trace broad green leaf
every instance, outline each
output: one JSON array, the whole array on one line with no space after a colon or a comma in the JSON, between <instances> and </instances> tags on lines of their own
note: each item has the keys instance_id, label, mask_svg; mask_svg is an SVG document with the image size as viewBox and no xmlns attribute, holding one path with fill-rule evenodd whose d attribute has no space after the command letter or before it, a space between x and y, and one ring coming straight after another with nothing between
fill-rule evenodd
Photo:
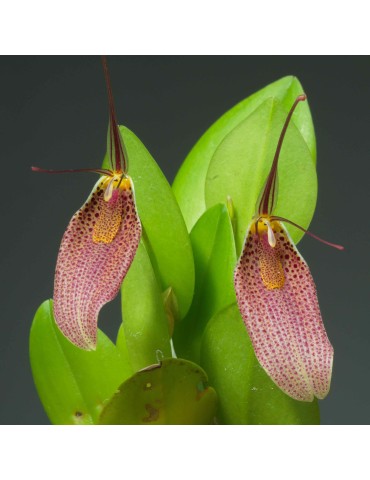
<instances>
[{"instance_id":1,"label":"broad green leaf","mask_svg":"<svg viewBox=\"0 0 370 480\"><path fill-rule=\"evenodd\" d=\"M30 334L30 357L33 377L40 399L51 422L55 424L91 424L96 423L105 402L109 400L118 386L133 373L112 342L99 329L96 351L86 351L78 348L65 338L56 325L52 313L52 300L47 300L39 307L34 318Z\"/></svg>"},{"instance_id":2,"label":"broad green leaf","mask_svg":"<svg viewBox=\"0 0 370 480\"><path fill-rule=\"evenodd\" d=\"M204 192L207 171L211 160L218 146L229 133L250 115L267 99L271 97L279 99L286 113L288 112L296 97L304 91L297 77L287 76L271 84L243 100L222 116L206 131L193 148L185 160L174 181L173 190L179 204L189 231L201 215L206 209L206 204ZM311 153L313 162L316 163L316 147L314 130L308 103L304 102L296 111L293 121L301 133Z\"/></svg>"},{"instance_id":3,"label":"broad green leaf","mask_svg":"<svg viewBox=\"0 0 370 480\"><path fill-rule=\"evenodd\" d=\"M162 292L171 286L176 297L181 318L185 316L190 306L193 294L194 284L194 265L190 241L182 215L171 188L162 172L148 151L135 134L125 127L121 126L120 130L128 153L128 173L133 178L138 211L143 227L143 238L152 262L153 267L160 282ZM108 158L106 154L103 165L109 169Z\"/></svg>"},{"instance_id":4,"label":"broad green leaf","mask_svg":"<svg viewBox=\"0 0 370 480\"><path fill-rule=\"evenodd\" d=\"M174 339L175 349L178 355L196 362L200 361L200 348L202 335L209 319L217 312L226 306L235 301L235 294L233 280L233 272L237 261L236 256L233 230L226 205L218 204L204 213L191 231L190 237L193 249L196 275L195 291L192 305L187 316L176 325Z\"/></svg>"},{"instance_id":5,"label":"broad green leaf","mask_svg":"<svg viewBox=\"0 0 370 480\"><path fill-rule=\"evenodd\" d=\"M118 335L117 346L127 352L133 371L139 370L157 361L157 352L161 350L163 357L171 357L171 350L169 330L169 322L165 310L162 294L149 257L143 242L140 243L133 262L122 285L121 291L123 322Z\"/></svg>"},{"instance_id":6,"label":"broad green leaf","mask_svg":"<svg viewBox=\"0 0 370 480\"><path fill-rule=\"evenodd\" d=\"M294 400L281 391L272 381L259 364L255 356L252 345L237 306L231 305L214 316L208 325L203 337L201 357L201 365L208 372L210 384L218 391L219 400L218 421L224 424L318 424L320 420L318 403L316 400L311 403Z\"/></svg>"},{"instance_id":7,"label":"broad green leaf","mask_svg":"<svg viewBox=\"0 0 370 480\"><path fill-rule=\"evenodd\" d=\"M256 212L256 203L271 167L277 144L286 116L286 111L278 100L270 98L261 104L258 108L227 135L219 145L212 158L206 177L205 194L207 209L225 199L228 195L232 196L236 220L236 238L237 252L240 253L249 223ZM316 203L317 191L317 179L315 166L306 142L293 122L288 128L281 151L278 169L278 196L275 214L285 217L306 228L312 219ZM301 230L287 225L292 237L296 243L303 235Z\"/></svg>"},{"instance_id":8,"label":"broad green leaf","mask_svg":"<svg viewBox=\"0 0 370 480\"><path fill-rule=\"evenodd\" d=\"M217 404L217 396L213 388L207 386L207 378L205 372L193 363L180 359L167 359L160 363L137 373L121 385L118 391L104 409L100 418L100 424L178 424L209 424L213 422Z\"/></svg>"}]
</instances>

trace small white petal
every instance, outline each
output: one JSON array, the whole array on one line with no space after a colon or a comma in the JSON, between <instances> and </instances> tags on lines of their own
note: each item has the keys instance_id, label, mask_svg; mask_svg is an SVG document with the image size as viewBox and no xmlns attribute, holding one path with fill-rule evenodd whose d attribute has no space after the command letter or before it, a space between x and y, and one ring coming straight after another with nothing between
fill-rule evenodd
<instances>
[{"instance_id":1,"label":"small white petal","mask_svg":"<svg viewBox=\"0 0 370 480\"><path fill-rule=\"evenodd\" d=\"M269 244L273 249L276 245L276 239L273 230L269 221L265 220L264 221L264 222L268 230L268 242Z\"/></svg>"},{"instance_id":2,"label":"small white petal","mask_svg":"<svg viewBox=\"0 0 370 480\"><path fill-rule=\"evenodd\" d=\"M113 193L113 185L115 180L115 176L114 178L113 176L109 183L104 193L104 199L107 203L111 198Z\"/></svg>"}]
</instances>

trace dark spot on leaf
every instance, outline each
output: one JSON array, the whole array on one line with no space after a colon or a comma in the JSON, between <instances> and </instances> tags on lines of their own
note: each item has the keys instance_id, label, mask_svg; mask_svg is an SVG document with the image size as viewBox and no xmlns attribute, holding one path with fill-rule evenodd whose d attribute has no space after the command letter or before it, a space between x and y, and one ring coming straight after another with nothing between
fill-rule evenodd
<instances>
[{"instance_id":1,"label":"dark spot on leaf","mask_svg":"<svg viewBox=\"0 0 370 480\"><path fill-rule=\"evenodd\" d=\"M148 422L153 422L157 420L159 416L159 410L155 408L151 405L146 403L145 408L148 412L148 416L144 417L143 418L143 422L150 423Z\"/></svg>"}]
</instances>

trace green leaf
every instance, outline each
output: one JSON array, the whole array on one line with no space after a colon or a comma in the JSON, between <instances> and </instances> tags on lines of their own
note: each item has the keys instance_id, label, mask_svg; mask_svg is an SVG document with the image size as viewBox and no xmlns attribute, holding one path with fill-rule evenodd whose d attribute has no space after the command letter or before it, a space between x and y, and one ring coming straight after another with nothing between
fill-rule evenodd
<instances>
[{"instance_id":1,"label":"green leaf","mask_svg":"<svg viewBox=\"0 0 370 480\"><path fill-rule=\"evenodd\" d=\"M152 267L150 258L142 241L139 246L132 264L122 285L121 291L123 322L118 335L117 344L118 348L127 352L133 371L139 370L157 361L157 350L161 351L164 357L171 357L171 350L169 330L169 322L165 310L162 294Z\"/></svg>"},{"instance_id":2,"label":"green leaf","mask_svg":"<svg viewBox=\"0 0 370 480\"><path fill-rule=\"evenodd\" d=\"M137 373L121 385L118 392L113 397L103 410L100 420L101 424L190 424L211 424L215 414L217 402L217 397L213 388L207 386L207 378L205 372L193 363L180 359L168 359L158 364Z\"/></svg>"},{"instance_id":3,"label":"green leaf","mask_svg":"<svg viewBox=\"0 0 370 480\"><path fill-rule=\"evenodd\" d=\"M236 305L231 305L214 316L208 325L203 337L201 357L201 365L208 372L210 384L218 391L219 401L218 419L220 423L229 424L319 424L319 410L317 400L311 403L294 400L281 391L272 381L259 364L255 356L252 345L238 309Z\"/></svg>"},{"instance_id":4,"label":"green leaf","mask_svg":"<svg viewBox=\"0 0 370 480\"><path fill-rule=\"evenodd\" d=\"M206 204L204 192L207 172L212 158L217 148L227 135L250 115L267 99L271 97L278 99L287 114L296 97L304 91L297 77L287 76L271 84L250 96L235 106L216 121L205 133L195 145L185 160L174 181L173 190L179 204L189 231L201 215L206 209ZM311 153L311 158L315 164L316 158L316 152L315 135L308 103L304 102L295 113L293 121L301 133Z\"/></svg>"},{"instance_id":5,"label":"green leaf","mask_svg":"<svg viewBox=\"0 0 370 480\"><path fill-rule=\"evenodd\" d=\"M162 172L148 151L135 134L125 127L121 126L120 130L128 153L128 172L134 183L137 207L143 227L143 239L152 262L153 267L160 282L162 292L171 286L177 300L180 316L184 317L189 309L193 295L194 283L194 265L190 241L182 215L171 188ZM102 165L109 169L109 164L107 154Z\"/></svg>"},{"instance_id":6,"label":"green leaf","mask_svg":"<svg viewBox=\"0 0 370 480\"><path fill-rule=\"evenodd\" d=\"M86 351L78 348L65 338L56 325L52 313L52 300L47 300L39 307L34 318L30 334L30 357L33 377L40 399L51 422L55 424L91 424L96 423L104 404L113 394L121 383L133 373L121 356L113 343L99 329L96 351Z\"/></svg>"},{"instance_id":7,"label":"green leaf","mask_svg":"<svg viewBox=\"0 0 370 480\"><path fill-rule=\"evenodd\" d=\"M196 275L195 291L192 305L188 314L175 328L174 343L176 352L182 357L196 362L200 361L200 348L202 335L209 319L217 312L231 303L236 301L233 280L233 272L237 261L236 256L233 229L226 205L219 204L206 211L198 221L191 232L190 237L193 249Z\"/></svg>"},{"instance_id":8,"label":"green leaf","mask_svg":"<svg viewBox=\"0 0 370 480\"><path fill-rule=\"evenodd\" d=\"M236 221L236 238L237 252L240 253L249 223L256 212L256 203L271 167L279 136L286 117L285 109L278 100L270 98L261 104L247 119L243 121L220 143L211 160L206 177L205 194L207 209L230 195L233 199ZM316 203L317 191L317 183L316 170L310 152L304 139L295 125L291 123L287 131L280 155L278 171L278 195L277 204L274 214L285 217L306 228L312 219ZM287 224L293 240L297 243L304 233L300 230Z\"/></svg>"}]
</instances>

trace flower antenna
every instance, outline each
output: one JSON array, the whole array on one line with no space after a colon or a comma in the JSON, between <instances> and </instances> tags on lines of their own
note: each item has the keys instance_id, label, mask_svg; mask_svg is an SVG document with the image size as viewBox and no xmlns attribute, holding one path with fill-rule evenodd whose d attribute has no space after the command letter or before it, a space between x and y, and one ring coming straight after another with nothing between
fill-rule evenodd
<instances>
[{"instance_id":1,"label":"flower antenna","mask_svg":"<svg viewBox=\"0 0 370 480\"><path fill-rule=\"evenodd\" d=\"M275 153L270 172L267 178L259 204L258 211L259 215L267 215L271 214L273 206L275 205L277 170L279 157L284 138L290 121L295 109L299 102L303 101L307 98L305 94L302 94L297 97L290 110L288 114L281 132Z\"/></svg>"},{"instance_id":2,"label":"flower antenna","mask_svg":"<svg viewBox=\"0 0 370 480\"><path fill-rule=\"evenodd\" d=\"M31 169L32 171L40 173L56 174L71 173L81 173L81 172L85 173L87 172L100 174L101 175L112 176L112 172L110 170L104 169L98 169L100 168L94 169L87 168L79 169L69 169L59 170L45 169L38 167L32 166Z\"/></svg>"},{"instance_id":3,"label":"flower antenna","mask_svg":"<svg viewBox=\"0 0 370 480\"><path fill-rule=\"evenodd\" d=\"M295 227L299 229L313 238L325 244L338 250L344 250L344 247L341 245L335 244L331 242L329 242L316 235L312 233L306 229L288 219L278 216L271 216L270 219L284 222L288 223Z\"/></svg>"},{"instance_id":4,"label":"flower antenna","mask_svg":"<svg viewBox=\"0 0 370 480\"><path fill-rule=\"evenodd\" d=\"M106 57L102 55L102 62L108 96L109 112L109 127L108 150L110 162L113 170L119 173L127 173L127 163L122 138L118 126L115 110L110 78Z\"/></svg>"}]
</instances>

